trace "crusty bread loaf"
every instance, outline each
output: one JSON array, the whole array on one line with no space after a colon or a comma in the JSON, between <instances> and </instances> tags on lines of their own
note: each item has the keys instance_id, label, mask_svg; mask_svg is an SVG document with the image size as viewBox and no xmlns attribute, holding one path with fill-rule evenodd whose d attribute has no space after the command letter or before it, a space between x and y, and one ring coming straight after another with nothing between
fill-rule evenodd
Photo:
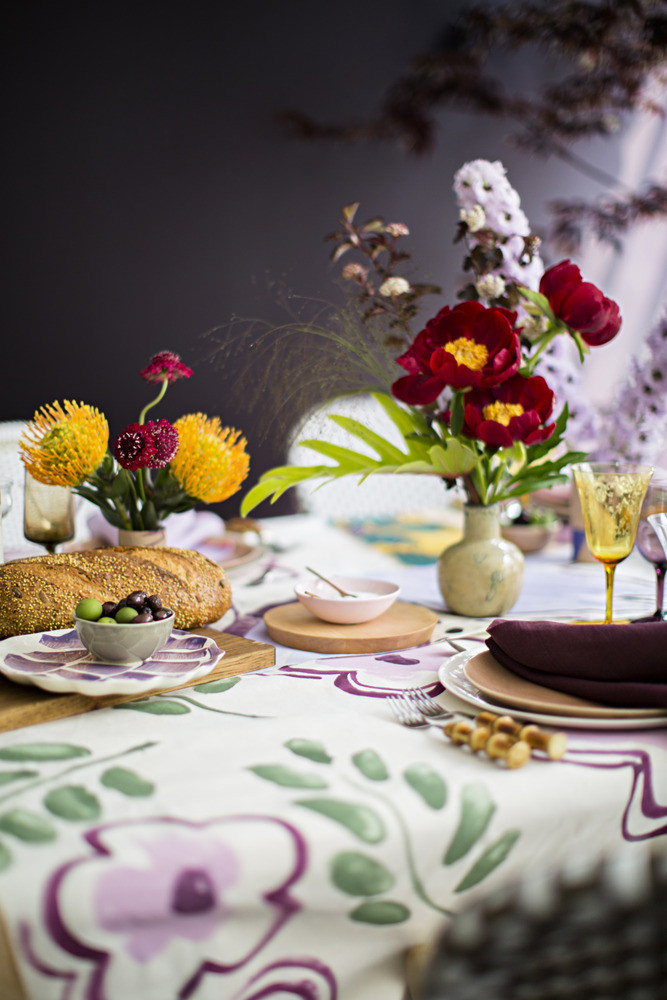
<instances>
[{"instance_id":1,"label":"crusty bread loaf","mask_svg":"<svg viewBox=\"0 0 667 1000\"><path fill-rule=\"evenodd\" d=\"M119 600L135 590L159 595L164 605L174 610L176 628L196 628L218 620L231 606L231 587L222 567L196 551L164 547L111 547L62 554L46 555L11 561L0 566L0 638L21 634L70 627L75 605L83 598L92 597L102 602Z\"/></svg>"}]
</instances>

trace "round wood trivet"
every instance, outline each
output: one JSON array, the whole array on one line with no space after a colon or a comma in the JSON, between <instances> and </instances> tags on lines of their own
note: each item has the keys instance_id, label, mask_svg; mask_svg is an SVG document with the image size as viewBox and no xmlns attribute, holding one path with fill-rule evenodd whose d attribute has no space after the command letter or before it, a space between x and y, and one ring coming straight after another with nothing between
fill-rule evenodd
<instances>
[{"instance_id":1,"label":"round wood trivet","mask_svg":"<svg viewBox=\"0 0 667 1000\"><path fill-rule=\"evenodd\" d=\"M270 637L275 641L288 647L321 653L371 653L409 648L429 640L439 618L434 612L422 606L401 602L397 602L374 620L360 624L344 625L325 622L315 617L299 603L295 602L270 609L263 617Z\"/></svg>"}]
</instances>

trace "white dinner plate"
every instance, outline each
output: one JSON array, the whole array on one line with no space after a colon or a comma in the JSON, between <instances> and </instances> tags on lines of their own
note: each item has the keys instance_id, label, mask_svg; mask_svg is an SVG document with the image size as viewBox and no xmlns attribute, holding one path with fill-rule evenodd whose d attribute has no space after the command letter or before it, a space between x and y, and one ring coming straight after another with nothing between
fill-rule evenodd
<instances>
[{"instance_id":1,"label":"white dinner plate","mask_svg":"<svg viewBox=\"0 0 667 1000\"><path fill-rule=\"evenodd\" d=\"M667 715L623 715L623 717L586 718L578 716L547 714L514 707L509 707L482 693L466 676L464 669L467 662L479 653L479 649L472 649L457 654L444 661L438 671L439 680L450 693L479 710L503 714L510 714L515 718L535 722L543 725L569 728L618 730L623 729L667 728Z\"/></svg>"},{"instance_id":2,"label":"white dinner plate","mask_svg":"<svg viewBox=\"0 0 667 1000\"><path fill-rule=\"evenodd\" d=\"M201 548L204 553L222 566L226 571L255 561L266 553L266 548L261 543L251 544L243 540L240 535L230 532L226 532L222 535L203 539L201 543Z\"/></svg>"},{"instance_id":3,"label":"white dinner plate","mask_svg":"<svg viewBox=\"0 0 667 1000\"><path fill-rule=\"evenodd\" d=\"M174 629L166 644L149 659L138 665L129 666L99 662L81 643L74 628L11 637L0 641L0 672L10 680L59 693L77 693L94 697L113 695L137 695L186 684L211 672L224 653L212 638Z\"/></svg>"}]
</instances>

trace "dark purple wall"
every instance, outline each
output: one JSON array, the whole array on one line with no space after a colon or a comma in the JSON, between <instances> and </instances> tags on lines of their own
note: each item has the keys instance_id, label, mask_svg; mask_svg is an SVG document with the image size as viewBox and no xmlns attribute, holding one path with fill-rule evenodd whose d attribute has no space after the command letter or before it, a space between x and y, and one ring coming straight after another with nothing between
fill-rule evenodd
<instances>
[{"instance_id":1,"label":"dark purple wall","mask_svg":"<svg viewBox=\"0 0 667 1000\"><path fill-rule=\"evenodd\" d=\"M0 420L28 417L44 402L67 397L95 404L108 415L113 436L137 415L149 392L137 372L160 349L176 350L196 370L193 379L174 386L158 414L172 419L198 409L241 427L248 436L252 461L250 484L266 468L282 460L283 432L267 424L262 407L245 407L234 366L221 370L205 360L209 344L203 334L237 315L279 318L265 281L281 277L303 295L331 296L333 287L324 235L335 227L341 205L360 199L361 213L409 223L422 277L441 284L448 295L456 287L461 251L451 245L457 211L451 191L452 175L467 158L503 159L536 228L544 220L546 199L587 187L573 171L536 162L503 144L504 126L453 113L442 116L441 141L433 156L416 162L399 149L369 145L309 145L287 139L277 119L282 110L295 108L328 121L370 114L389 84L414 54L428 49L457 5L427 0L339 0L334 5L302 0L252 0L236 4L122 5L15 5L5 31L3 62L4 275L3 320L5 361L0 371ZM220 509L223 514L237 513L239 494ZM287 501L262 513L288 510Z\"/></svg>"}]
</instances>

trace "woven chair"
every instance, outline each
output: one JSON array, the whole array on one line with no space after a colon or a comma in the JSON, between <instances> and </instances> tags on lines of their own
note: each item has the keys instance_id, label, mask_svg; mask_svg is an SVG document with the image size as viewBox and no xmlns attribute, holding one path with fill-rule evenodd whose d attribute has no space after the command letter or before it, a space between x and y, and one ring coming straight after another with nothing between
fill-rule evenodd
<instances>
[{"instance_id":1,"label":"woven chair","mask_svg":"<svg viewBox=\"0 0 667 1000\"><path fill-rule=\"evenodd\" d=\"M441 511L448 504L450 495L439 477L430 475L397 475L373 473L362 482L352 475L327 483L320 490L316 481L306 482L296 487L300 508L333 519L344 519L374 517L389 517L426 510ZM331 413L354 418L398 447L402 447L402 440L395 426L380 405L369 395L355 395L326 402L315 410L293 431L287 457L289 464L302 466L329 464L323 456L299 445L299 441L309 438L327 441L365 454L374 455L373 451L328 418Z\"/></svg>"},{"instance_id":2,"label":"woven chair","mask_svg":"<svg viewBox=\"0 0 667 1000\"><path fill-rule=\"evenodd\" d=\"M667 849L644 850L642 845L629 845L628 851L542 879L526 878L516 885L466 908L454 919L434 945L420 984L413 990L413 1000L589 1000L667 1000Z\"/></svg>"}]
</instances>

